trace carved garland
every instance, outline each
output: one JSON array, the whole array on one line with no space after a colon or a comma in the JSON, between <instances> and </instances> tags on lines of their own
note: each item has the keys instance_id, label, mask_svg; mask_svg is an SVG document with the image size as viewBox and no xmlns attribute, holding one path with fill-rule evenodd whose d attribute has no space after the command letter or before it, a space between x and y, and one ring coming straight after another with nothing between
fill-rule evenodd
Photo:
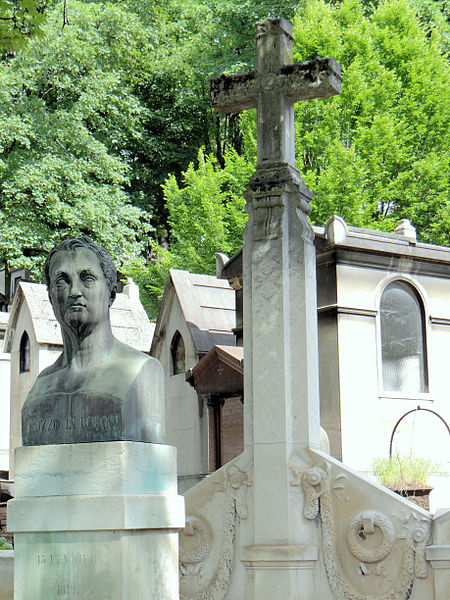
<instances>
[{"instance_id":1,"label":"carved garland","mask_svg":"<svg viewBox=\"0 0 450 600\"><path fill-rule=\"evenodd\" d=\"M224 471L224 485L219 484L218 491L225 492L228 500L225 510L224 527L224 538L217 569L215 575L206 589L201 589L192 595L188 593L183 593L183 579L193 575L198 577L200 589L202 575L205 568L205 563L211 551L213 538L209 524L202 517L192 516L187 518L189 530L180 533L180 600L223 600L226 595L231 577L231 573L234 559L236 530L239 521L247 518L248 514L246 494L246 488L251 484L247 473L232 465ZM194 551L186 551L183 547L182 536L191 535L196 533L200 541Z\"/></svg>"},{"instance_id":2,"label":"carved garland","mask_svg":"<svg viewBox=\"0 0 450 600\"><path fill-rule=\"evenodd\" d=\"M328 476L323 469L316 467L304 472L302 482L305 498L304 515L307 519L314 520L319 514L322 526L322 541L325 566L330 586L337 600L404 600L410 598L415 577L425 578L426 574L425 547L429 532L429 523L408 530L406 541L406 547L403 554L399 575L392 589L388 592L381 595L365 594L355 589L353 585L346 580L345 575L339 563L336 551L337 546ZM355 557L366 563L375 563L381 561L391 552L395 536L393 524L387 516L375 511L366 511L355 516L347 526L347 540L350 550ZM365 519L370 519L380 530L383 536L383 541L376 549L365 549L357 540Z\"/></svg>"},{"instance_id":3,"label":"carved garland","mask_svg":"<svg viewBox=\"0 0 450 600\"><path fill-rule=\"evenodd\" d=\"M219 562L219 566L209 586L204 590L193 595L185 594L180 590L180 600L224 600L228 588L234 556L234 545L237 516L234 499L230 499L226 509L224 528L225 528L225 535ZM180 587L182 587L183 577L191 573L200 574L203 567L202 563L209 554L211 547L205 544L200 552L194 553L180 552L180 574L181 578ZM195 571L192 569L192 565L196 563Z\"/></svg>"}]
</instances>

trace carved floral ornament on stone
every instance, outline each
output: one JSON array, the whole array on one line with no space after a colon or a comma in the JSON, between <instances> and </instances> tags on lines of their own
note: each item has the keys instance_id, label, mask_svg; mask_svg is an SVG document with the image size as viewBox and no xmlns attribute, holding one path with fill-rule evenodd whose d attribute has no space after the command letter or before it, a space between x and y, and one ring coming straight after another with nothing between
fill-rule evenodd
<instances>
[{"instance_id":1,"label":"carved floral ornament on stone","mask_svg":"<svg viewBox=\"0 0 450 600\"><path fill-rule=\"evenodd\" d=\"M247 495L248 487L252 485L252 471L249 467L242 469L234 463L223 468L220 480L215 482L215 493L208 501L221 503L223 518L221 522L222 531L217 532L218 522L211 523L206 517L195 514L189 514L186 518L186 527L180 534L180 600L222 600L226 597L236 552L236 539L237 529L241 520L246 520L248 516Z\"/></svg>"},{"instance_id":2,"label":"carved floral ornament on stone","mask_svg":"<svg viewBox=\"0 0 450 600\"><path fill-rule=\"evenodd\" d=\"M413 511L406 511L388 516L380 511L366 510L357 513L341 527L334 513L332 495L346 490L347 475L341 474L331 479L325 465L314 467L302 473L292 468L292 485L302 487L304 494L304 517L309 520L320 519L323 556L329 584L337 600L403 600L410 597L415 578L424 578L428 575L425 557L425 547L430 534L430 519L418 517ZM344 569L339 558L338 548L345 543L350 555L352 567L350 571ZM403 543L403 555L397 572L392 572L392 552L395 546L398 552L401 543ZM385 591L373 594L366 589L368 574L377 578L377 589L387 587ZM375 543L364 544L364 540L373 536ZM340 501L350 501L347 496ZM358 573L359 577L349 575L349 571L352 575ZM398 524L394 526L393 518Z\"/></svg>"}]
</instances>

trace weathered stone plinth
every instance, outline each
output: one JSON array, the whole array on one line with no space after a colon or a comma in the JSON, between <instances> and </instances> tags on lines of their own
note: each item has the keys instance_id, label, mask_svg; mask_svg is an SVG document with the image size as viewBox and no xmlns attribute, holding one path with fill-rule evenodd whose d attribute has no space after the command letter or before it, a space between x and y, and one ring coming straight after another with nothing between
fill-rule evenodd
<instances>
[{"instance_id":1,"label":"weathered stone plinth","mask_svg":"<svg viewBox=\"0 0 450 600\"><path fill-rule=\"evenodd\" d=\"M25 447L16 449L16 497L8 505L8 527L15 535L15 600L47 600L60 598L90 600L135 600L140 597L149 600L178 600L178 532L184 525L184 499L177 495L176 470L176 449L169 446L135 442L106 442L102 443L56 445Z\"/></svg>"}]
</instances>

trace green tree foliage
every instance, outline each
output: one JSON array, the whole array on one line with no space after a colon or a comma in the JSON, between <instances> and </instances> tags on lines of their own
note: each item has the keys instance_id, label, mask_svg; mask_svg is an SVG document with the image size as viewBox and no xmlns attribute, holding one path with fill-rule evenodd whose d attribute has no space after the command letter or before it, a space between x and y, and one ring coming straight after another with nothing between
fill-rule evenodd
<instances>
[{"instance_id":1,"label":"green tree foliage","mask_svg":"<svg viewBox=\"0 0 450 600\"><path fill-rule=\"evenodd\" d=\"M204 0L109 0L69 0L64 20L63 2L50 0L42 35L31 39L25 48L0 60L0 255L13 265L35 267L53 241L68 233L87 232L106 246L146 285L148 274L155 278L152 299L159 293L169 265L205 272L214 270L213 251L233 252L243 226L242 191L255 159L255 128L253 115L218 117L209 106L209 77L254 68L254 22L271 14L293 18L298 1ZM335 211L353 225L390 229L402 217L411 218L423 240L450 244L448 185L448 74L446 58L448 39L444 0L321 1L304 0L294 21L295 61L332 54L343 66L343 94L339 97L296 104L298 168L315 194L313 220L321 224ZM160 246L149 239L149 212ZM1 7L20 3L12 0L0 0ZM193 167L200 147L205 149ZM238 152L227 151L231 144Z\"/></svg>"},{"instance_id":2,"label":"green tree foliage","mask_svg":"<svg viewBox=\"0 0 450 600\"><path fill-rule=\"evenodd\" d=\"M141 252L150 228L148 215L130 203L129 187L133 169L128 150L130 144L144 136L141 123L147 109L139 101L125 76L141 58L141 50L151 43L146 32L142 32L139 21L114 6L101 7L71 2L72 11L76 12L76 26L67 26L61 35L58 11L50 15L44 35L31 41L26 51L0 62L0 256L12 266L26 266L37 274L43 258L50 247L64 235L86 233L107 247L120 262Z\"/></svg>"},{"instance_id":3,"label":"green tree foliage","mask_svg":"<svg viewBox=\"0 0 450 600\"><path fill-rule=\"evenodd\" d=\"M323 225L333 213L340 214L350 225L392 230L401 218L409 218L416 225L421 240L450 244L450 217L448 175L449 124L448 105L449 83L445 51L446 26L435 10L427 21L405 0L386 0L373 9L360 0L347 0L331 5L321 0L308 0L294 20L295 60L300 61L319 56L334 56L343 67L343 90L341 96L296 104L296 139L298 168L315 194L312 217L315 223ZM228 252L228 242L223 232L229 207L222 197L222 184L217 163L200 156L198 169L191 165L179 184L171 177L164 187L172 235L170 250L158 249L158 258L152 265L152 278L156 283L150 291L154 298L160 294L169 266L200 272L214 272L213 253L218 250ZM243 162L251 173L256 156L255 112L249 110L240 120L245 152ZM245 217L236 222L233 250L239 243ZM247 177L236 178L235 196L241 198ZM215 218L211 219L213 205Z\"/></svg>"},{"instance_id":4,"label":"green tree foliage","mask_svg":"<svg viewBox=\"0 0 450 600\"><path fill-rule=\"evenodd\" d=\"M154 255L150 261L135 260L128 268L128 272L139 282L145 294L144 302L150 313L156 316L159 303L169 269L174 268L184 269L199 273L215 273L215 252L222 252L231 256L242 246L242 231L246 221L242 192L254 169L254 165L231 149L224 154L224 168L220 167L216 158L212 155L205 156L202 150L199 152L197 168L192 163L183 174L180 184L172 174L167 180L164 186L164 198L168 209L171 232L170 248L154 246Z\"/></svg>"},{"instance_id":5,"label":"green tree foliage","mask_svg":"<svg viewBox=\"0 0 450 600\"><path fill-rule=\"evenodd\" d=\"M391 230L400 218L409 218L417 228L421 240L440 244L450 244L449 153L450 144L449 107L450 82L447 61L444 54L446 28L436 15L433 23L425 23L408 0L388 0L380 2L372 14L359 0L346 0L334 5L318 0L309 0L294 22L295 60L305 60L315 56L334 56L343 67L343 86L341 95L328 100L299 103L296 108L298 166L315 194L313 221L322 224L334 213L340 214L349 224Z\"/></svg>"},{"instance_id":6,"label":"green tree foliage","mask_svg":"<svg viewBox=\"0 0 450 600\"><path fill-rule=\"evenodd\" d=\"M164 199L163 184L170 174L171 190L203 146L208 156L213 150L227 173L226 146L238 130L237 119L218 119L209 105L209 78L225 70L232 71L249 68L254 55L252 30L255 20L277 12L280 3L262 2L255 7L249 2L233 1L219 6L213 1L172 0L162 3L152 0L70 1L51 2L41 36L34 38L20 53L7 55L0 64L0 255L12 266L26 266L36 273L47 249L63 235L87 232L124 260L154 256L157 248L148 237L148 215L137 209L149 211L158 238L163 240L174 226L171 236L176 246L177 234Z\"/></svg>"},{"instance_id":7,"label":"green tree foliage","mask_svg":"<svg viewBox=\"0 0 450 600\"><path fill-rule=\"evenodd\" d=\"M44 19L44 13L48 3L47 0L0 0L0 52L10 52L18 49L24 46L26 40L38 34L42 33L42 26Z\"/></svg>"},{"instance_id":8,"label":"green tree foliage","mask_svg":"<svg viewBox=\"0 0 450 600\"><path fill-rule=\"evenodd\" d=\"M252 35L242 37L240 26L245 20L243 7L234 29L219 22L225 8L210 1L172 0L162 3L152 0L78 1L56 2L49 0L48 18L42 26L43 34L16 56L7 56L2 69L2 87L8 89L18 70L22 70L23 88L29 97L29 108L36 96L44 99L44 111L58 110L86 92L83 86L96 75L96 90L92 89L91 100L98 94L97 106L87 125L90 133L127 166L127 184L122 187L133 204L150 212L159 238L167 237L167 212L162 199L162 184L171 173L179 178L190 162L196 159L199 147L205 147L207 154L215 150L223 167L223 154L228 141L236 137L236 119L218 118L209 106L209 78L222 72L247 67L241 60L243 38L250 49L253 45ZM126 122L130 118L129 110L122 111L118 104L114 121L110 119L110 111L102 105L112 93L111 80L115 80L121 96L126 96L135 106L129 127ZM259 8L262 17L272 3L266 2ZM51 64L53 68L46 70L39 66ZM45 86L52 87L52 92L41 91ZM253 27L253 15L246 28ZM32 86L27 83L31 76L34 82Z\"/></svg>"}]
</instances>

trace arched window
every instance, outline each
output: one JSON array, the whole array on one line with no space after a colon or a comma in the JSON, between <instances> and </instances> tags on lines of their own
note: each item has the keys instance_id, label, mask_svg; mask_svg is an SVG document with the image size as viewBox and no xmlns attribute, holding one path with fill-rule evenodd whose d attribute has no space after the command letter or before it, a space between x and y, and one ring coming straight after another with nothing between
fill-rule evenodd
<instances>
[{"instance_id":1,"label":"arched window","mask_svg":"<svg viewBox=\"0 0 450 600\"><path fill-rule=\"evenodd\" d=\"M186 369L185 364L185 347L183 339L179 331L176 331L172 338L171 347L172 374L175 375L180 373L184 373Z\"/></svg>"},{"instance_id":2,"label":"arched window","mask_svg":"<svg viewBox=\"0 0 450 600\"><path fill-rule=\"evenodd\" d=\"M29 337L26 331L23 332L20 343L19 366L19 373L30 372L30 344Z\"/></svg>"},{"instance_id":3,"label":"arched window","mask_svg":"<svg viewBox=\"0 0 450 600\"><path fill-rule=\"evenodd\" d=\"M382 380L383 390L387 392L398 392L414 396L418 394L428 392L428 376L427 371L424 306L416 290L406 282L400 281L394 281L387 286L382 294L380 303L381 339Z\"/></svg>"}]
</instances>

